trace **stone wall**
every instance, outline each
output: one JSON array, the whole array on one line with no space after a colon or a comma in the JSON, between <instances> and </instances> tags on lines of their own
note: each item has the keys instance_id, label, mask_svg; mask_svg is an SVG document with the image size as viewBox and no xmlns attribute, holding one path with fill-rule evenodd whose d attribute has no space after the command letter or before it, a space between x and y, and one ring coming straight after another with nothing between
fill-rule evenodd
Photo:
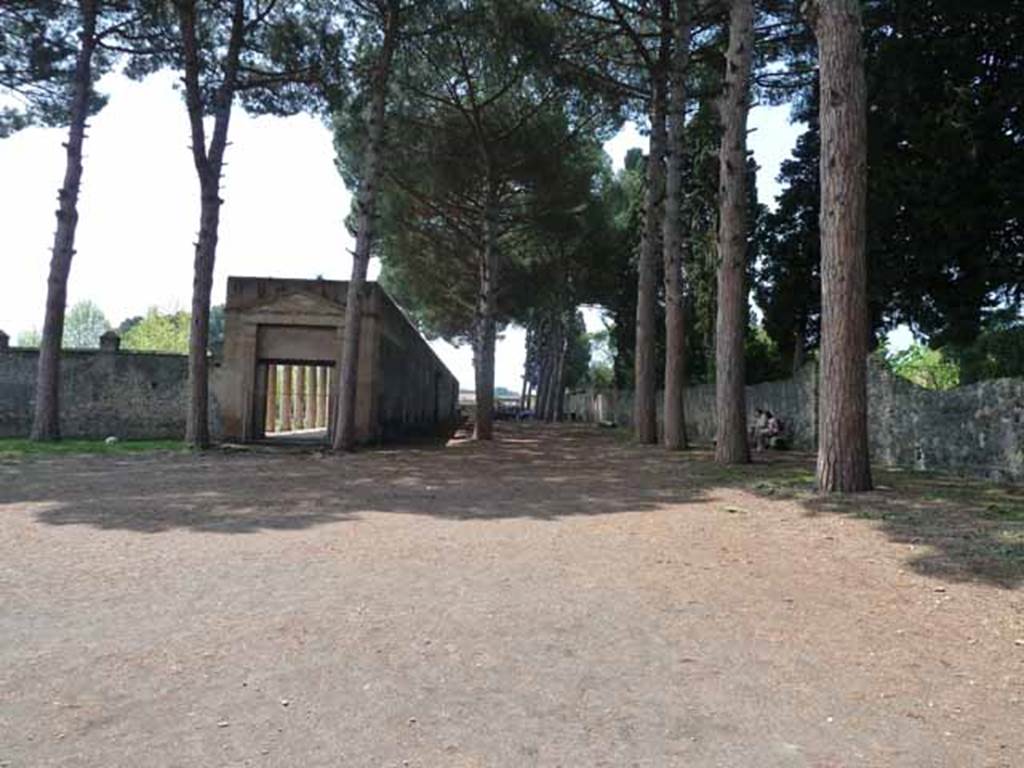
<instances>
[{"instance_id":1,"label":"stone wall","mask_svg":"<svg viewBox=\"0 0 1024 768\"><path fill-rule=\"evenodd\" d=\"M210 429L213 440L247 440L262 437L242 429L246 421L253 422L253 402L266 403L266 383L258 394L253 381L257 365L282 355L296 357L295 364L308 365L325 361L332 365L341 347L346 282L233 278L229 278L225 355L210 361ZM185 355L120 351L118 334L109 332L100 339L100 350L63 350L61 360L61 433L68 438L183 439L188 398L188 361ZM368 284L360 353L360 378L357 387L357 429L362 418L361 442L387 442L411 436L451 436L457 422L458 382L399 308L374 282ZM8 347L8 337L0 330L0 437L28 437L33 419L38 350ZM336 377L332 376L331 402L336 402ZM265 328L273 332L265 339L259 333Z\"/></svg>"},{"instance_id":2,"label":"stone wall","mask_svg":"<svg viewBox=\"0 0 1024 768\"><path fill-rule=\"evenodd\" d=\"M886 372L874 369L869 378L869 421L872 458L884 465L910 467L923 470L948 470L995 479L1024 480L1024 379L1001 379L986 381L948 391L925 390Z\"/></svg>"},{"instance_id":3,"label":"stone wall","mask_svg":"<svg viewBox=\"0 0 1024 768\"><path fill-rule=\"evenodd\" d=\"M769 382L747 387L748 419L752 421L754 408L766 408L783 418L797 448L813 450L816 443L816 368L806 365L793 379ZM622 426L632 426L633 392L600 391L596 392L575 392L569 396L566 412L583 420L613 422ZM684 397L684 406L688 438L696 443L712 443L717 428L714 384L703 384L687 388ZM657 392L657 414L659 435L663 428L663 392Z\"/></svg>"},{"instance_id":4,"label":"stone wall","mask_svg":"<svg viewBox=\"0 0 1024 768\"><path fill-rule=\"evenodd\" d=\"M869 367L869 436L873 463L884 466L946 471L1009 480L1024 480L1024 379L1004 379L988 381L948 391L927 391L871 363ZM767 408L784 419L796 449L812 451L816 449L818 400L816 367L808 364L794 378L747 387L748 420L753 418L754 407ZM577 392L569 396L567 412L587 421L613 421L626 427L632 423L632 392ZM716 422L714 385L699 385L686 390L685 403L688 436L693 442L708 444L714 440ZM659 401L659 431L661 427L661 410Z\"/></svg>"},{"instance_id":5,"label":"stone wall","mask_svg":"<svg viewBox=\"0 0 1024 768\"><path fill-rule=\"evenodd\" d=\"M64 350L61 359L61 432L68 438L104 438L111 435L126 439L165 439L182 438L185 430L188 367L186 355L143 353L108 350ZM0 437L24 437L30 433L33 418L38 351L34 349L9 348L0 350Z\"/></svg>"},{"instance_id":6,"label":"stone wall","mask_svg":"<svg viewBox=\"0 0 1024 768\"><path fill-rule=\"evenodd\" d=\"M378 432L377 440L386 442L406 436L431 436L450 437L456 428L459 385L455 378L397 306L382 291L376 294L375 310L380 322L379 344L374 408Z\"/></svg>"}]
</instances>

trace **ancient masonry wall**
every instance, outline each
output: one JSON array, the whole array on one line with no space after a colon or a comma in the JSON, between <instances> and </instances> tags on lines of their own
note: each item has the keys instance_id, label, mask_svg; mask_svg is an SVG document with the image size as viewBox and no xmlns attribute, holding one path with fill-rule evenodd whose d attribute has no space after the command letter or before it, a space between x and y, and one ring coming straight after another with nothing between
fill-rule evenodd
<instances>
[{"instance_id":1,"label":"ancient masonry wall","mask_svg":"<svg viewBox=\"0 0 1024 768\"><path fill-rule=\"evenodd\" d=\"M61 430L64 437L79 438L165 439L184 438L188 371L187 357L183 355L128 352L105 350L64 350L61 359ZM29 434L33 418L38 350L23 348L0 348L0 437L23 437Z\"/></svg>"},{"instance_id":2,"label":"ancient masonry wall","mask_svg":"<svg viewBox=\"0 0 1024 768\"><path fill-rule=\"evenodd\" d=\"M374 311L380 320L375 416L378 440L389 441L405 436L451 436L456 428L459 384L456 379L397 306L380 290L374 293Z\"/></svg>"},{"instance_id":3,"label":"ancient masonry wall","mask_svg":"<svg viewBox=\"0 0 1024 768\"><path fill-rule=\"evenodd\" d=\"M869 435L873 462L883 466L945 471L1004 480L1024 480L1024 379L991 380L947 391L928 390L896 377L872 362L869 366ZM818 400L816 367L808 364L793 378L747 387L748 419L752 420L754 407L768 408L786 421L796 449L812 451L816 449ZM624 426L632 425L632 392L577 392L569 396L567 412L587 421L611 421ZM716 426L714 385L699 385L686 390L685 403L688 436L692 441L707 444L713 442ZM661 419L659 392L659 429Z\"/></svg>"}]
</instances>

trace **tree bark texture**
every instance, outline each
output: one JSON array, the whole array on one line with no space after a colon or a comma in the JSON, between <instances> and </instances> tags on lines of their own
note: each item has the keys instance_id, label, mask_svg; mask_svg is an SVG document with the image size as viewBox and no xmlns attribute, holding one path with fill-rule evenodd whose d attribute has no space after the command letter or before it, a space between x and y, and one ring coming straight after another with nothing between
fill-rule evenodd
<instances>
[{"instance_id":1,"label":"tree bark texture","mask_svg":"<svg viewBox=\"0 0 1024 768\"><path fill-rule=\"evenodd\" d=\"M548 344L548 355L549 359L547 371L549 381L546 390L546 401L544 413L544 419L549 422L558 421L558 405L561 394L561 369L564 359L565 342L564 337L564 324L561 314L555 314L552 322L549 326L550 337Z\"/></svg>"},{"instance_id":2,"label":"tree bark texture","mask_svg":"<svg viewBox=\"0 0 1024 768\"><path fill-rule=\"evenodd\" d=\"M546 321L541 327L541 342L539 346L539 363L535 418L546 421L547 396L550 382L550 339L547 333L547 325Z\"/></svg>"},{"instance_id":3,"label":"tree bark texture","mask_svg":"<svg viewBox=\"0 0 1024 768\"><path fill-rule=\"evenodd\" d=\"M177 3L179 23L181 27L186 105L190 123L193 159L200 185L200 228L195 246L191 325L189 348L189 407L186 423L186 440L193 448L204 449L210 445L209 422L208 341L211 294L219 227L219 218L222 202L219 191L236 83L238 64L245 33L244 0L234 0L230 36L225 56L222 80L213 97L213 129L208 149L206 143L200 74L201 66L197 33L197 10L195 0Z\"/></svg>"},{"instance_id":4,"label":"tree bark texture","mask_svg":"<svg viewBox=\"0 0 1024 768\"><path fill-rule=\"evenodd\" d=\"M567 312L552 312L541 323L535 333L539 336L538 353L539 361L538 384L538 394L536 408L536 418L549 422L562 420L564 414L565 364L568 351L567 334Z\"/></svg>"},{"instance_id":5,"label":"tree bark texture","mask_svg":"<svg viewBox=\"0 0 1024 768\"><path fill-rule=\"evenodd\" d=\"M398 23L396 2L389 2L385 21L384 40L371 82L371 101L367 117L367 141L363 172L357 199L357 234L351 276L348 284L340 368L339 397L333 446L334 450L349 451L354 449L356 441L355 415L363 299L374 234L377 197L381 173L381 157L387 101L387 91L395 48Z\"/></svg>"},{"instance_id":6,"label":"tree bark texture","mask_svg":"<svg viewBox=\"0 0 1024 768\"><path fill-rule=\"evenodd\" d=\"M38 360L35 407L31 438L42 441L60 439L60 351L62 346L68 279L73 256L78 215L77 206L83 169L82 152L92 86L92 59L97 40L97 0L81 0L79 6L82 27L74 75L74 85L70 109L70 122L67 142L65 175L58 195L59 205L56 215L56 228L48 279L46 306Z\"/></svg>"},{"instance_id":7,"label":"tree bark texture","mask_svg":"<svg viewBox=\"0 0 1024 768\"><path fill-rule=\"evenodd\" d=\"M479 289L477 302L474 353L476 399L477 411L473 438L479 440L493 440L493 421L497 298L498 262L497 237L497 195L489 180L489 186L484 214L482 247L479 259Z\"/></svg>"},{"instance_id":8,"label":"tree bark texture","mask_svg":"<svg viewBox=\"0 0 1024 768\"><path fill-rule=\"evenodd\" d=\"M558 351L560 347L559 324L559 317L553 314L551 319L545 325L547 335L544 347L545 354L544 375L545 382L544 387L544 398L541 408L541 418L545 421L552 422L554 415L554 402L557 385L557 369Z\"/></svg>"},{"instance_id":9,"label":"tree bark texture","mask_svg":"<svg viewBox=\"0 0 1024 768\"><path fill-rule=\"evenodd\" d=\"M652 73L651 80L652 93L650 114L651 128L645 200L645 222L638 266L638 286L635 349L634 394L634 434L637 442L647 444L657 443L656 383L656 303L657 259L663 211L664 175L664 160L666 140L666 77L664 68L659 65Z\"/></svg>"},{"instance_id":10,"label":"tree bark texture","mask_svg":"<svg viewBox=\"0 0 1024 768\"><path fill-rule=\"evenodd\" d=\"M746 260L748 219L747 160L747 123L749 110L754 36L753 30L754 12L752 0L732 0L724 88L719 104L722 129L719 164L719 205L716 338L716 366L715 370L717 423L715 461L725 464L747 463L750 459L746 417L745 368L745 335L747 320Z\"/></svg>"},{"instance_id":11,"label":"tree bark texture","mask_svg":"<svg viewBox=\"0 0 1024 768\"><path fill-rule=\"evenodd\" d=\"M663 248L666 315L666 347L663 412L664 424L663 442L667 449L676 450L685 448L687 441L684 405L685 377L685 297L686 283L684 275L682 220L682 185L686 96L686 82L690 42L690 0L675 0L676 16L673 27L673 49L668 109L665 196L663 228Z\"/></svg>"},{"instance_id":12,"label":"tree bark texture","mask_svg":"<svg viewBox=\"0 0 1024 768\"><path fill-rule=\"evenodd\" d=\"M207 448L210 442L208 420L208 358L206 341L209 336L209 312L212 290L213 274L218 234L220 206L219 173L217 182L202 182L200 230L195 249L189 356L190 401L186 435L186 441L195 448Z\"/></svg>"},{"instance_id":13,"label":"tree bark texture","mask_svg":"<svg viewBox=\"0 0 1024 768\"><path fill-rule=\"evenodd\" d=\"M553 394L551 420L558 423L564 419L565 393L565 365L567 353L567 341L565 328L563 323L559 340L560 342L557 355Z\"/></svg>"},{"instance_id":14,"label":"tree bark texture","mask_svg":"<svg viewBox=\"0 0 1024 768\"><path fill-rule=\"evenodd\" d=\"M820 0L808 8L819 46L821 103L820 108L821 144L821 273L822 299L819 401L819 446L816 482L821 493L864 492L872 487L868 442L866 365L868 350L868 325L866 239L867 141L866 94L863 57L860 2L856 0Z\"/></svg>"}]
</instances>

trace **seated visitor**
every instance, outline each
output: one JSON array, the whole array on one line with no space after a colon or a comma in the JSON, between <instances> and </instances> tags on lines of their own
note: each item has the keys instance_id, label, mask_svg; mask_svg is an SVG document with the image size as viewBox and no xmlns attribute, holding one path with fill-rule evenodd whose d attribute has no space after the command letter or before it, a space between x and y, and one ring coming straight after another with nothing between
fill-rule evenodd
<instances>
[{"instance_id":1,"label":"seated visitor","mask_svg":"<svg viewBox=\"0 0 1024 768\"><path fill-rule=\"evenodd\" d=\"M755 449L759 451L781 445L784 429L783 421L769 410L758 410L758 417L755 423Z\"/></svg>"},{"instance_id":2,"label":"seated visitor","mask_svg":"<svg viewBox=\"0 0 1024 768\"><path fill-rule=\"evenodd\" d=\"M760 408L755 408L754 419L749 428L749 435L750 441L756 445L758 440L758 436L762 430L767 427L767 419L765 411Z\"/></svg>"}]
</instances>

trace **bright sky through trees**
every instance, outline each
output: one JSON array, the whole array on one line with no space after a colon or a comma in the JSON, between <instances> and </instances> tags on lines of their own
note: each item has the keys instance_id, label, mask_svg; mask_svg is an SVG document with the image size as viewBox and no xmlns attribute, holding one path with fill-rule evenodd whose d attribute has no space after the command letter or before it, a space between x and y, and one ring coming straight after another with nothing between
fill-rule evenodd
<instances>
[{"instance_id":1,"label":"bright sky through trees","mask_svg":"<svg viewBox=\"0 0 1024 768\"><path fill-rule=\"evenodd\" d=\"M188 146L188 124L171 73L161 73L139 83L114 75L102 80L100 90L110 95L109 105L90 121L75 259L69 282L69 306L86 298L96 302L115 325L127 317L145 314L147 308L187 309L192 287L192 256L198 205ZM350 196L335 170L330 131L312 116L252 118L239 110L232 121L232 142L227 153L224 205L213 295L215 304L222 302L228 274L347 280L350 271L352 239L342 223L350 208ZM30 128L0 142L0 246L4 255L5 277L0 283L0 328L15 338L19 332L41 327L57 190L63 169L64 129ZM758 189L761 202L771 204L778 189L775 178L800 129L788 124L788 107L771 107L752 111L750 145L759 164ZM497 347L496 383L518 392L524 356L524 332L510 327ZM436 341L432 344L466 389L473 386L471 350ZM618 168L628 148L647 145L633 126L629 126L605 146ZM591 331L600 326L596 312L585 312ZM370 278L376 278L377 264L371 263Z\"/></svg>"}]
</instances>

